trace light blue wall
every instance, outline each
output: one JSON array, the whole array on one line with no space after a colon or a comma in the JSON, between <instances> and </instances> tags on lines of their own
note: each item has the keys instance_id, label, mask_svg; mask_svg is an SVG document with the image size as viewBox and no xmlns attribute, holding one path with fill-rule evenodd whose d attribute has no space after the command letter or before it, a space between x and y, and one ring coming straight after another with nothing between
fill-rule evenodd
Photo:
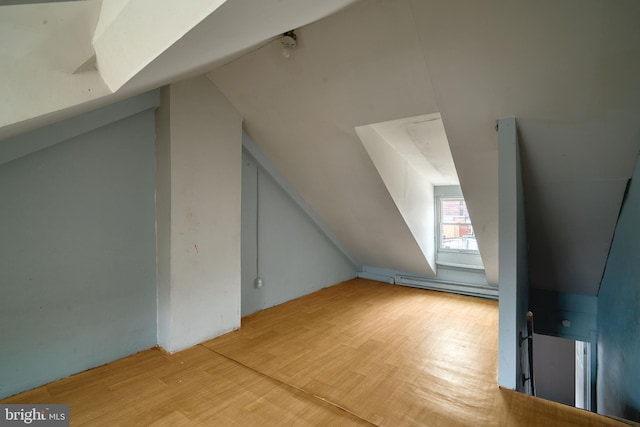
<instances>
[{"instance_id":1,"label":"light blue wall","mask_svg":"<svg viewBox=\"0 0 640 427\"><path fill-rule=\"evenodd\" d=\"M587 342L591 345L591 355L590 359L591 369L591 396L590 406L593 411L596 407L596 389L597 355L596 349L597 339L597 318L598 300L596 296L567 293L531 288L529 295L529 309L534 313L534 329L536 333L547 336ZM573 381L576 373L572 370L561 370L555 371L549 370L548 362L537 360L534 364L534 371L536 379L536 388L539 375L548 375L546 382L547 394L539 394L540 397L551 398L546 396L562 394L566 383ZM539 345L534 339L534 358L539 349ZM553 353L555 348L549 347L544 351L549 354ZM562 348L558 347L556 351L563 352ZM566 403L568 399L562 399L561 402ZM565 320L570 322L563 326ZM575 362L575 350L573 356ZM564 357L560 353L559 358Z\"/></svg>"},{"instance_id":2,"label":"light blue wall","mask_svg":"<svg viewBox=\"0 0 640 427\"><path fill-rule=\"evenodd\" d=\"M516 122L515 118L499 119L498 139L499 145L499 319L499 369L498 382L502 387L530 392L530 381L523 385L522 376L524 372L528 373L528 353L524 350L519 336L527 336L526 314L527 310L529 285L528 278L526 224L523 186L518 143Z\"/></svg>"},{"instance_id":3,"label":"light blue wall","mask_svg":"<svg viewBox=\"0 0 640 427\"><path fill-rule=\"evenodd\" d=\"M596 335L597 324L597 310L598 298L595 296L583 295L551 291L532 288L529 295L529 308L534 314L535 333L563 338L589 342L593 340ZM568 320L571 324L566 327L562 324L562 320Z\"/></svg>"},{"instance_id":4,"label":"light blue wall","mask_svg":"<svg viewBox=\"0 0 640 427\"><path fill-rule=\"evenodd\" d=\"M640 168L637 163L626 200L623 205L614 236L598 298L598 357L597 408L599 413L640 421L640 261Z\"/></svg>"},{"instance_id":5,"label":"light blue wall","mask_svg":"<svg viewBox=\"0 0 640 427\"><path fill-rule=\"evenodd\" d=\"M332 242L271 176L267 173L247 151L243 149L242 188L242 289L241 304L243 316L284 302L354 277L356 273L356 267ZM258 274L263 278L264 286L258 289L254 285L254 280ZM257 256L259 266L255 265ZM259 227L259 236L255 234Z\"/></svg>"},{"instance_id":6,"label":"light blue wall","mask_svg":"<svg viewBox=\"0 0 640 427\"><path fill-rule=\"evenodd\" d=\"M149 109L0 165L0 397L7 396L153 346L156 342L156 309L154 112ZM78 127L86 120L81 116L56 126ZM33 139L48 135L46 128L35 133ZM121 110L127 106L117 105L111 109Z\"/></svg>"}]
</instances>

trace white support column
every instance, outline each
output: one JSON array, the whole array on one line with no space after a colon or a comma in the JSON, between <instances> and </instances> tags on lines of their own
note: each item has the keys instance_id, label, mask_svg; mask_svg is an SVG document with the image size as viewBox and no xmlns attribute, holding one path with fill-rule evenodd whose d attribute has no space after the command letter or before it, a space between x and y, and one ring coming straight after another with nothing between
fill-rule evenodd
<instances>
[{"instance_id":1,"label":"white support column","mask_svg":"<svg viewBox=\"0 0 640 427\"><path fill-rule=\"evenodd\" d=\"M158 344L170 352L180 350L240 327L240 261L242 117L210 81L203 76L173 84L163 90L161 107L158 112L157 138L158 162L157 189L158 275Z\"/></svg>"}]
</instances>

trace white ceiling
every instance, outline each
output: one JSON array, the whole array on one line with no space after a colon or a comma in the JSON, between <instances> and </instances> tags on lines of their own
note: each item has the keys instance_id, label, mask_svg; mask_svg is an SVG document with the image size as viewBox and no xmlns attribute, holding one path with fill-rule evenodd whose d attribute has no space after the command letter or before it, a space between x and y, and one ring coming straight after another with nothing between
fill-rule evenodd
<instances>
[{"instance_id":1,"label":"white ceiling","mask_svg":"<svg viewBox=\"0 0 640 427\"><path fill-rule=\"evenodd\" d=\"M400 119L368 125L369 127L397 152L411 163L419 172L425 176L432 186L453 185L460 185L451 154L445 130L439 113L432 114Z\"/></svg>"},{"instance_id":2,"label":"white ceiling","mask_svg":"<svg viewBox=\"0 0 640 427\"><path fill-rule=\"evenodd\" d=\"M288 59L282 58L277 40L211 72L209 77L244 116L245 128L254 141L362 264L424 274L432 272L422 253L357 135L354 126L438 112L429 83L428 74L413 28L411 12L403 4L392 2L362 2L298 31L298 46Z\"/></svg>"},{"instance_id":3,"label":"white ceiling","mask_svg":"<svg viewBox=\"0 0 640 427\"><path fill-rule=\"evenodd\" d=\"M304 25L331 14L350 4L355 0L214 0L201 0L185 2L146 0L88 0L80 1L0 6L0 96L0 138L4 138L106 105L177 80L199 75L242 54L295 27Z\"/></svg>"},{"instance_id":4,"label":"white ceiling","mask_svg":"<svg viewBox=\"0 0 640 427\"><path fill-rule=\"evenodd\" d=\"M497 282L497 118L517 117L523 155L529 237L531 282L535 287L596 295L627 179L632 175L640 140L640 3L633 1L482 1L366 0L322 20L299 29L300 46L287 61L280 56L277 44L269 44L207 74L244 116L246 131L309 203L363 263L401 268L398 262L414 253L390 198L353 131L355 126L422 114L441 113L461 183L474 223L489 281Z\"/></svg>"},{"instance_id":5,"label":"white ceiling","mask_svg":"<svg viewBox=\"0 0 640 427\"><path fill-rule=\"evenodd\" d=\"M362 263L422 273L425 260L355 132L354 127L424 114L441 113L458 176L472 217L488 279L496 284L498 271L497 152L496 119L513 116L518 120L524 171L529 238L531 280L534 287L596 295L624 191L636 160L640 139L640 5L636 0L480 0L362 0L340 11L353 0L236 0L228 1L184 35L112 95L96 70L73 74L60 68L86 58L99 1L3 7L0 17L0 33L7 35L0 49L0 70L5 77L0 83L0 135L9 135L163 84L210 70L208 75L244 116L246 131L325 222ZM285 60L274 36L298 27L298 48ZM134 9L134 0L119 0Z\"/></svg>"}]
</instances>

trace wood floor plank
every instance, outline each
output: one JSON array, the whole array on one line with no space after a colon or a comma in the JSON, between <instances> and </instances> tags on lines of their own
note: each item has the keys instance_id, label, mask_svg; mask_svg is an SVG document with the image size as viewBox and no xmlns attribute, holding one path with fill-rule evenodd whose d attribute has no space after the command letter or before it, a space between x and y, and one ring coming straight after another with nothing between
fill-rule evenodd
<instances>
[{"instance_id":1,"label":"wood floor plank","mask_svg":"<svg viewBox=\"0 0 640 427\"><path fill-rule=\"evenodd\" d=\"M355 279L244 318L241 329L173 355L152 349L6 399L2 403L70 403L72 425L111 426L149 425L294 426L452 426L623 425L616 421L573 408L499 388L497 382L498 309L495 301L390 285L362 279Z\"/></svg>"}]
</instances>

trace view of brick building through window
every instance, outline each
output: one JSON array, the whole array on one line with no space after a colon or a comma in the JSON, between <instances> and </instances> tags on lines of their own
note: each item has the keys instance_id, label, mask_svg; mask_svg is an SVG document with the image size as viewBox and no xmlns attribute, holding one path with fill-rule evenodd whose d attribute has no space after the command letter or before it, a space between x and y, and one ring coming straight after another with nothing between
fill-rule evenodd
<instances>
[{"instance_id":1,"label":"view of brick building through window","mask_svg":"<svg viewBox=\"0 0 640 427\"><path fill-rule=\"evenodd\" d=\"M465 201L461 198L446 198L440 199L440 249L444 249L470 251L478 251L477 243Z\"/></svg>"}]
</instances>

